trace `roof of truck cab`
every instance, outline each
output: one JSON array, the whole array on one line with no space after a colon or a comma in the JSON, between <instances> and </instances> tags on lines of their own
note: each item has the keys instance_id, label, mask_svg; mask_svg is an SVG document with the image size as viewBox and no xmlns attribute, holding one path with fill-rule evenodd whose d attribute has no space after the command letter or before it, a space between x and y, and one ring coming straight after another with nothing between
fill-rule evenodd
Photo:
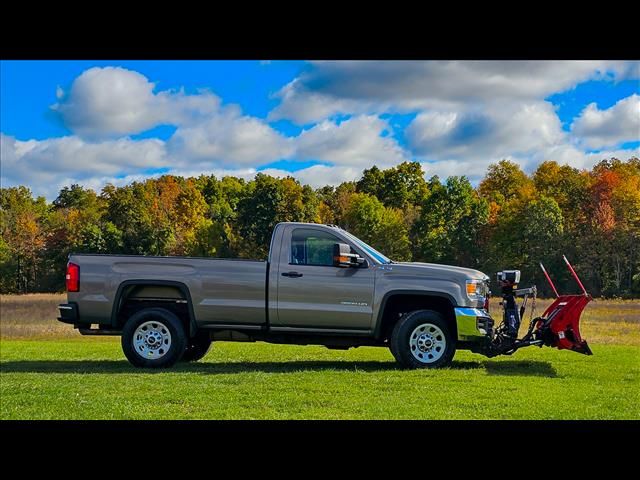
<instances>
[{"instance_id":1,"label":"roof of truck cab","mask_svg":"<svg viewBox=\"0 0 640 480\"><path fill-rule=\"evenodd\" d=\"M327 224L308 222L280 222L276 224L276 226L281 225L291 225L312 226L325 226L331 228L339 229L342 230L339 226L332 224Z\"/></svg>"}]
</instances>

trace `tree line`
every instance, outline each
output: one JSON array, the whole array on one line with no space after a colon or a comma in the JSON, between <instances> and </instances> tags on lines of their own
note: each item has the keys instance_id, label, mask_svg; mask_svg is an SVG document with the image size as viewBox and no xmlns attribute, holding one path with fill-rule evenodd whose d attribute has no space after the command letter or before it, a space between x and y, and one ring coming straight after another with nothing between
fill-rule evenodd
<instances>
[{"instance_id":1,"label":"tree line","mask_svg":"<svg viewBox=\"0 0 640 480\"><path fill-rule=\"evenodd\" d=\"M273 226L280 221L331 223L345 228L396 261L444 263L479 269L493 276L496 271L507 268L522 269L522 286L537 284L543 296L552 295L537 265L543 262L562 291L578 291L561 261L563 252L572 260L588 290L595 296L640 297L640 160L636 157L625 162L614 158L599 162L590 170L581 170L549 160L543 163L529 176L515 163L505 160L492 164L476 189L465 176L452 176L443 181L435 175L427 180L418 162L406 162L385 170L372 166L356 181L314 189L290 177L276 178L259 173L250 182L236 177L201 176L188 178L168 175L119 187L107 184L99 194L76 184L63 188L51 204L23 186L0 189L0 293L17 293L63 291L66 261L70 252L152 255L174 255L255 258L266 258Z\"/></svg>"}]
</instances>

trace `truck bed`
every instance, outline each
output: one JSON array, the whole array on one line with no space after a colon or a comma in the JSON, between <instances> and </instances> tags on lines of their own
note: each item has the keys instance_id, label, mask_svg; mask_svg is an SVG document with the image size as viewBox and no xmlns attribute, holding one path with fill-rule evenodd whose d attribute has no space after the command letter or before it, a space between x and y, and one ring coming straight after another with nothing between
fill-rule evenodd
<instances>
[{"instance_id":1,"label":"truck bed","mask_svg":"<svg viewBox=\"0 0 640 480\"><path fill-rule=\"evenodd\" d=\"M112 308L120 289L140 279L155 281L160 285L184 284L190 293L196 322L200 325L218 323L262 325L266 320L266 283L267 261L213 258L207 257L171 257L124 255L72 254L69 261L80 265L82 286L79 293L69 292L69 300L82 306L81 316L85 322L102 323L111 318Z\"/></svg>"}]
</instances>

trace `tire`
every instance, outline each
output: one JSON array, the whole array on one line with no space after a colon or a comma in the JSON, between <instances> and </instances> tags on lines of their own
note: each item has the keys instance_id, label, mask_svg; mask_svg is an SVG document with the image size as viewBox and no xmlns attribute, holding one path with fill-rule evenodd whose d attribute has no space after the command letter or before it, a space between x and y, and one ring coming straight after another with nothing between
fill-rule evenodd
<instances>
[{"instance_id":1,"label":"tire","mask_svg":"<svg viewBox=\"0 0 640 480\"><path fill-rule=\"evenodd\" d=\"M211 348L212 342L208 335L198 333L196 336L187 340L186 348L181 360L187 362L197 361L203 358Z\"/></svg>"},{"instance_id":2,"label":"tire","mask_svg":"<svg viewBox=\"0 0 640 480\"><path fill-rule=\"evenodd\" d=\"M450 365L456 350L456 340L451 328L440 313L429 310L418 310L409 313L402 317L395 326L391 336L390 349L397 362L404 368L410 369L425 368L442 368Z\"/></svg>"},{"instance_id":3,"label":"tire","mask_svg":"<svg viewBox=\"0 0 640 480\"><path fill-rule=\"evenodd\" d=\"M167 368L173 366L183 355L186 348L187 340L183 323L174 313L162 308L146 308L135 313L128 319L123 328L121 341L124 354L133 366L145 368Z\"/></svg>"}]
</instances>

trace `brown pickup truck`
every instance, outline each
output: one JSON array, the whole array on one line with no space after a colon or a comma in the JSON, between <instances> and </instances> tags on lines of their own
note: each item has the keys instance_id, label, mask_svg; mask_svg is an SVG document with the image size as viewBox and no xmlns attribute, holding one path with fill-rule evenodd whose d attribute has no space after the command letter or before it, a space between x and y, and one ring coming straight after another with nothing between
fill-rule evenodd
<instances>
[{"instance_id":1,"label":"brown pickup truck","mask_svg":"<svg viewBox=\"0 0 640 480\"><path fill-rule=\"evenodd\" d=\"M233 259L71 254L67 269L68 303L60 305L60 321L72 324L84 335L121 335L123 352L132 364L141 367L168 367L180 360L198 360L206 354L213 341L262 341L274 343L313 344L339 349L368 345L388 347L401 365L408 368L443 367L450 363L457 349L483 350L492 337L493 322L487 310L488 276L476 270L436 264L395 262L346 231L330 224L280 223L274 228L268 259L259 261Z\"/></svg>"}]
</instances>

